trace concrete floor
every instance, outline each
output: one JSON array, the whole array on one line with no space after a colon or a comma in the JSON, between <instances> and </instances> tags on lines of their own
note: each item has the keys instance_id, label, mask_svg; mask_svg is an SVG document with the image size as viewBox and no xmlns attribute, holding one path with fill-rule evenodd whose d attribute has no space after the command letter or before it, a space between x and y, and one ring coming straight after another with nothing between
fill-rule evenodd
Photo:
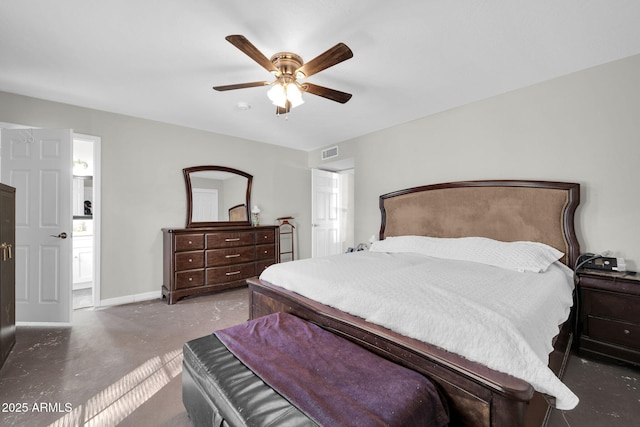
<instances>
[{"instance_id":1,"label":"concrete floor","mask_svg":"<svg viewBox=\"0 0 640 427\"><path fill-rule=\"evenodd\" d=\"M248 294L245 288L227 292L182 300L177 304L172 305L156 300L94 310L76 310L73 315L73 328L46 328L18 327L16 345L0 372L0 402L14 406L0 413L0 426L78 426L82 425L109 426L189 426L190 424L182 403L181 390L182 346L184 342L210 333L215 330L241 323L248 319Z\"/></svg>"},{"instance_id":2,"label":"concrete floor","mask_svg":"<svg viewBox=\"0 0 640 427\"><path fill-rule=\"evenodd\" d=\"M18 327L17 343L0 373L0 426L79 426L83 425L108 426L190 426L189 420L182 404L181 389L182 346L184 342L245 321L248 317L248 298L246 288L221 293L186 299L170 306L160 300L148 301L94 310L78 310L74 312L72 328L46 328ZM572 356L564 381L582 400L574 411L552 413L549 427L636 426L640 417L640 371L628 367L594 361Z\"/></svg>"},{"instance_id":3,"label":"concrete floor","mask_svg":"<svg viewBox=\"0 0 640 427\"><path fill-rule=\"evenodd\" d=\"M640 425L640 369L625 365L584 358L574 354L569 361L563 380L566 385L580 398L580 403L576 409L564 412L564 420L562 412L556 410L552 414L548 424L549 427L601 427L618 426L631 427Z\"/></svg>"}]
</instances>

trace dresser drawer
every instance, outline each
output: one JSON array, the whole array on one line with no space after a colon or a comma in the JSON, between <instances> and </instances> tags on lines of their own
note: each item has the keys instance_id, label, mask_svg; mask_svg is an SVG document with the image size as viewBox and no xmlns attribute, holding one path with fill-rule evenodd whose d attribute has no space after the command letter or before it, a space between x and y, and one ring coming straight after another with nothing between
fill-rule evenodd
<instances>
[{"instance_id":1,"label":"dresser drawer","mask_svg":"<svg viewBox=\"0 0 640 427\"><path fill-rule=\"evenodd\" d=\"M204 234L187 234L183 235L175 235L175 250L176 252L193 250L204 249Z\"/></svg>"},{"instance_id":2,"label":"dresser drawer","mask_svg":"<svg viewBox=\"0 0 640 427\"><path fill-rule=\"evenodd\" d=\"M212 267L233 264L244 263L253 261L255 258L255 246L247 246L245 247L241 247L226 249L215 249L206 251L206 267Z\"/></svg>"},{"instance_id":3,"label":"dresser drawer","mask_svg":"<svg viewBox=\"0 0 640 427\"><path fill-rule=\"evenodd\" d=\"M204 284L204 269L198 270L192 270L180 272L176 273L175 284L177 289L192 288L190 287L203 286Z\"/></svg>"},{"instance_id":4,"label":"dresser drawer","mask_svg":"<svg viewBox=\"0 0 640 427\"><path fill-rule=\"evenodd\" d=\"M275 245L271 244L269 245L257 245L256 248L256 258L260 260L269 259L275 259Z\"/></svg>"},{"instance_id":5,"label":"dresser drawer","mask_svg":"<svg viewBox=\"0 0 640 427\"><path fill-rule=\"evenodd\" d=\"M206 284L209 285L218 284L245 279L255 276L255 263L250 263L246 264L242 264L224 267L206 268Z\"/></svg>"},{"instance_id":6,"label":"dresser drawer","mask_svg":"<svg viewBox=\"0 0 640 427\"><path fill-rule=\"evenodd\" d=\"M189 269L204 268L204 252L200 251L195 252L183 252L175 254L175 267L176 271L189 270Z\"/></svg>"},{"instance_id":7,"label":"dresser drawer","mask_svg":"<svg viewBox=\"0 0 640 427\"><path fill-rule=\"evenodd\" d=\"M265 269L271 265L275 264L275 260L273 259L269 259L271 260L266 260L260 261L256 263L256 275L260 275Z\"/></svg>"},{"instance_id":8,"label":"dresser drawer","mask_svg":"<svg viewBox=\"0 0 640 427\"><path fill-rule=\"evenodd\" d=\"M253 231L249 232L224 232L207 234L207 249L254 245L255 243L255 235Z\"/></svg>"},{"instance_id":9,"label":"dresser drawer","mask_svg":"<svg viewBox=\"0 0 640 427\"><path fill-rule=\"evenodd\" d=\"M272 230L261 230L257 231L256 236L256 244L276 243L275 242L275 230L271 229Z\"/></svg>"},{"instance_id":10,"label":"dresser drawer","mask_svg":"<svg viewBox=\"0 0 640 427\"><path fill-rule=\"evenodd\" d=\"M584 289L583 292L588 304L588 314L616 319L634 323L640 323L640 297L629 295L616 294L608 292L589 290Z\"/></svg>"},{"instance_id":11,"label":"dresser drawer","mask_svg":"<svg viewBox=\"0 0 640 427\"><path fill-rule=\"evenodd\" d=\"M617 344L640 349L640 325L626 322L589 316L587 320L587 335L591 338L606 342Z\"/></svg>"}]
</instances>

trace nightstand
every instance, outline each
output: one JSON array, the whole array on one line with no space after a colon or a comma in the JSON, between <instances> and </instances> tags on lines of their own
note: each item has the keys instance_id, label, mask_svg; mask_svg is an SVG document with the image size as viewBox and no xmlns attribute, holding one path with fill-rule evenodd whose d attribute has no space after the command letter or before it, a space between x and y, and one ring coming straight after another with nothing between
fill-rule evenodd
<instances>
[{"instance_id":1,"label":"nightstand","mask_svg":"<svg viewBox=\"0 0 640 427\"><path fill-rule=\"evenodd\" d=\"M640 366L640 277L636 274L609 272L603 272L591 270L579 270L577 274L579 278L579 323L581 328L579 342L579 349L581 354L602 357L625 362Z\"/></svg>"}]
</instances>

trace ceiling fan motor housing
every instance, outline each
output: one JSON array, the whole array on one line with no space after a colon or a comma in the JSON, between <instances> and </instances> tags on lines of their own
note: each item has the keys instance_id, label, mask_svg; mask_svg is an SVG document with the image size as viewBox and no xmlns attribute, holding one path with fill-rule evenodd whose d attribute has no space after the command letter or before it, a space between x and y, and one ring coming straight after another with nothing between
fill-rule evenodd
<instances>
[{"instance_id":1,"label":"ceiling fan motor housing","mask_svg":"<svg viewBox=\"0 0 640 427\"><path fill-rule=\"evenodd\" d=\"M287 75L292 76L295 78L304 78L304 76L295 76L294 73L305 63L300 56L294 53L288 52L280 52L273 55L270 60L279 71L280 75Z\"/></svg>"}]
</instances>

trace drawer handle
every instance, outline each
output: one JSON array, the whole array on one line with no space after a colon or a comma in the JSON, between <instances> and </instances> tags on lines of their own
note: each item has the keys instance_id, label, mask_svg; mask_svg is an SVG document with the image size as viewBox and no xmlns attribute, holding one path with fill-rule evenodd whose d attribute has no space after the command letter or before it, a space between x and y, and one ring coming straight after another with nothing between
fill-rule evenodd
<instances>
[{"instance_id":1,"label":"drawer handle","mask_svg":"<svg viewBox=\"0 0 640 427\"><path fill-rule=\"evenodd\" d=\"M190 245L193 243L190 239L188 242L189 246Z\"/></svg>"},{"instance_id":2,"label":"drawer handle","mask_svg":"<svg viewBox=\"0 0 640 427\"><path fill-rule=\"evenodd\" d=\"M624 332L625 335L629 335L631 332L629 330L625 329Z\"/></svg>"},{"instance_id":3,"label":"drawer handle","mask_svg":"<svg viewBox=\"0 0 640 427\"><path fill-rule=\"evenodd\" d=\"M194 278L190 277L188 279L189 282L193 281L193 279Z\"/></svg>"},{"instance_id":4,"label":"drawer handle","mask_svg":"<svg viewBox=\"0 0 640 427\"><path fill-rule=\"evenodd\" d=\"M265 249L264 254L268 254L268 251L266 250Z\"/></svg>"},{"instance_id":5,"label":"drawer handle","mask_svg":"<svg viewBox=\"0 0 640 427\"><path fill-rule=\"evenodd\" d=\"M264 239L268 239L269 238L266 234L264 237Z\"/></svg>"},{"instance_id":6,"label":"drawer handle","mask_svg":"<svg viewBox=\"0 0 640 427\"><path fill-rule=\"evenodd\" d=\"M232 272L228 272L227 271L226 276L230 276L239 274L242 272L240 271L236 271Z\"/></svg>"},{"instance_id":7,"label":"drawer handle","mask_svg":"<svg viewBox=\"0 0 640 427\"><path fill-rule=\"evenodd\" d=\"M241 239L239 238L227 238L226 237L225 242L229 242L238 241Z\"/></svg>"},{"instance_id":8,"label":"drawer handle","mask_svg":"<svg viewBox=\"0 0 640 427\"><path fill-rule=\"evenodd\" d=\"M226 255L225 258L231 258L240 257L240 254L229 254L231 255Z\"/></svg>"},{"instance_id":9,"label":"drawer handle","mask_svg":"<svg viewBox=\"0 0 640 427\"><path fill-rule=\"evenodd\" d=\"M189 257L188 262L192 262L193 261L191 257L190 259Z\"/></svg>"},{"instance_id":10,"label":"drawer handle","mask_svg":"<svg viewBox=\"0 0 640 427\"><path fill-rule=\"evenodd\" d=\"M12 259L12 245L5 242L4 241L1 245L0 243L0 249L2 249L2 254L3 252L2 259L3 261L7 261L8 259Z\"/></svg>"}]
</instances>

